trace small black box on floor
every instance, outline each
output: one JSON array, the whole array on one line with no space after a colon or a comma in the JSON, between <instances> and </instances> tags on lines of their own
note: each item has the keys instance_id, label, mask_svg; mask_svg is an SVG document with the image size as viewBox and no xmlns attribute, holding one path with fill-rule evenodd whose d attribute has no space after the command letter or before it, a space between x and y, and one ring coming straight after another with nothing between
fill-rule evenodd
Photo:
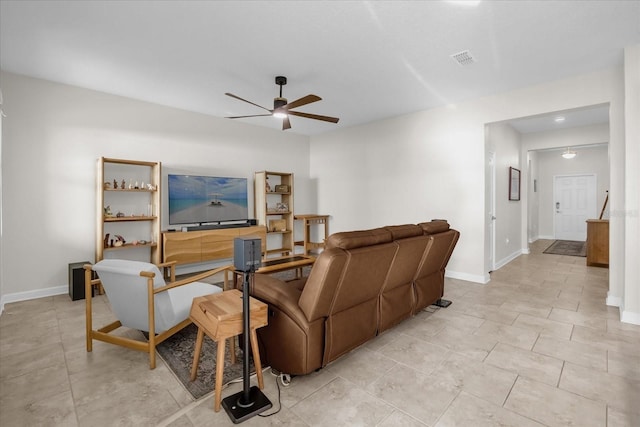
<instances>
[{"instance_id":1,"label":"small black box on floor","mask_svg":"<svg viewBox=\"0 0 640 427\"><path fill-rule=\"evenodd\" d=\"M234 237L234 266L236 270L245 272L254 271L260 266L261 250L261 238L253 236Z\"/></svg>"},{"instance_id":2,"label":"small black box on floor","mask_svg":"<svg viewBox=\"0 0 640 427\"><path fill-rule=\"evenodd\" d=\"M85 298L85 285L84 274L85 272L83 266L86 264L92 264L86 260L85 262L69 263L69 272L68 276L69 284L69 295L72 300L73 301ZM95 273L92 273L92 277L96 278L95 277ZM92 297L93 295L93 286L92 288Z\"/></svg>"}]
</instances>

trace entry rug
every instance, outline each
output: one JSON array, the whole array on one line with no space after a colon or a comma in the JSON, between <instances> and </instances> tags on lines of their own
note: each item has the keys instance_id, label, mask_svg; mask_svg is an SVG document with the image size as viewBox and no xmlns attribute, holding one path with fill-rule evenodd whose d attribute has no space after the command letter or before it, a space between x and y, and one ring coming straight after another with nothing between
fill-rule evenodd
<instances>
[{"instance_id":1,"label":"entry rug","mask_svg":"<svg viewBox=\"0 0 640 427\"><path fill-rule=\"evenodd\" d=\"M586 242L580 241L557 240L549 246L543 253L548 254L552 254L573 256L586 257Z\"/></svg>"},{"instance_id":2,"label":"entry rug","mask_svg":"<svg viewBox=\"0 0 640 427\"><path fill-rule=\"evenodd\" d=\"M196 381L190 382L190 376L197 333L197 328L196 324L191 324L172 336L156 347L157 352L174 374L182 383L187 390L196 400L213 391L215 386L217 343L211 339L205 334L203 342ZM243 353L238 344L238 337L234 340L236 347L236 363L231 365L230 358L229 339L225 348L225 367L223 377L223 385L236 380L241 380L243 376ZM253 360L250 356L250 373L255 372Z\"/></svg>"}]
</instances>

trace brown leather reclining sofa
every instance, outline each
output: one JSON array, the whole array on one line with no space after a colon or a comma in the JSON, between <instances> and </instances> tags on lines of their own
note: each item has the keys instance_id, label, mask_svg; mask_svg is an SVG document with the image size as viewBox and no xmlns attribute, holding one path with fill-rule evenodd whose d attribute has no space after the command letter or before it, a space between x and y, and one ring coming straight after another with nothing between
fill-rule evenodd
<instances>
[{"instance_id":1,"label":"brown leather reclining sofa","mask_svg":"<svg viewBox=\"0 0 640 427\"><path fill-rule=\"evenodd\" d=\"M251 294L269 305L268 325L258 330L259 345L263 363L283 373L297 375L308 374L324 366L435 302L443 296L445 268L459 237L459 232L450 228L446 221L436 220L427 223L383 227L369 230L335 233L327 239L324 250L318 257L308 277L286 282L267 275L255 274Z\"/></svg>"}]
</instances>

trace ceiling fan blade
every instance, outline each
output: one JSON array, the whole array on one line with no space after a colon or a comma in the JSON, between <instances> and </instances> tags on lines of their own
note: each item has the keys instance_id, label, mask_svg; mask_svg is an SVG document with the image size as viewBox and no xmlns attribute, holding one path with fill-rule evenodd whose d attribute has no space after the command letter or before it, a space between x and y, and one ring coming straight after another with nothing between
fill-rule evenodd
<instances>
[{"instance_id":1,"label":"ceiling fan blade","mask_svg":"<svg viewBox=\"0 0 640 427\"><path fill-rule=\"evenodd\" d=\"M285 117L283 120L282 131L292 128L291 127L290 121L288 117Z\"/></svg>"},{"instance_id":2,"label":"ceiling fan blade","mask_svg":"<svg viewBox=\"0 0 640 427\"><path fill-rule=\"evenodd\" d=\"M272 116L272 114L260 114L258 115L250 115L238 116L224 117L227 118L231 119L246 118L255 117L268 116Z\"/></svg>"},{"instance_id":3,"label":"ceiling fan blade","mask_svg":"<svg viewBox=\"0 0 640 427\"><path fill-rule=\"evenodd\" d=\"M280 108L282 108L288 110L315 102L319 101L323 99L316 95L310 94L287 104Z\"/></svg>"},{"instance_id":4,"label":"ceiling fan blade","mask_svg":"<svg viewBox=\"0 0 640 427\"><path fill-rule=\"evenodd\" d=\"M225 95L229 96L236 99L240 100L258 107L270 112L272 111L265 107L264 107L247 100L230 93L225 93Z\"/></svg>"},{"instance_id":5,"label":"ceiling fan blade","mask_svg":"<svg viewBox=\"0 0 640 427\"><path fill-rule=\"evenodd\" d=\"M319 115L300 112L294 111L287 111L287 114L292 115L303 117L311 119L320 120L335 123L339 122L339 118L332 117Z\"/></svg>"}]
</instances>

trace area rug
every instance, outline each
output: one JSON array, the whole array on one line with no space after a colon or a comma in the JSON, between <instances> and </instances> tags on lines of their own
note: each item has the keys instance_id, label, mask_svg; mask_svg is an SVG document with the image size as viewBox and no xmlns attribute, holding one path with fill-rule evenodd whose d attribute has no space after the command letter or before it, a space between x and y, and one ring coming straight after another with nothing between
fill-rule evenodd
<instances>
[{"instance_id":1,"label":"area rug","mask_svg":"<svg viewBox=\"0 0 640 427\"><path fill-rule=\"evenodd\" d=\"M586 257L586 242L581 241L556 240L542 253L548 254L552 254L573 256Z\"/></svg>"},{"instance_id":2,"label":"area rug","mask_svg":"<svg viewBox=\"0 0 640 427\"><path fill-rule=\"evenodd\" d=\"M205 335L201 353L197 376L195 381L190 381L190 376L197 333L197 325L191 324L182 330L166 340L156 347L157 353L165 362L169 368L194 398L198 399L214 390L215 382L217 343ZM223 384L242 379L243 375L243 352L238 346L238 342L236 338L236 363L231 365L229 343L228 339L225 351L225 366L223 378ZM250 373L255 371L252 357L250 357Z\"/></svg>"}]
</instances>

